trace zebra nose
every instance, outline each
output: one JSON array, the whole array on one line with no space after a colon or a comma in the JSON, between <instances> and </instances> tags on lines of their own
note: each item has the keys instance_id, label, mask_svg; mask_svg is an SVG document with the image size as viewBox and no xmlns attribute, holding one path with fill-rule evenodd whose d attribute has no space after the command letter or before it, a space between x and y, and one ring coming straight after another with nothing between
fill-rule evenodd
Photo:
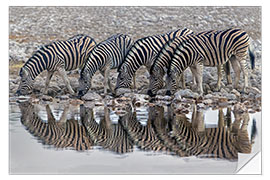
<instances>
[{"instance_id":1,"label":"zebra nose","mask_svg":"<svg viewBox=\"0 0 270 180\"><path fill-rule=\"evenodd\" d=\"M156 95L154 94L153 94L152 90L148 90L147 94L151 97L154 97Z\"/></svg>"},{"instance_id":2,"label":"zebra nose","mask_svg":"<svg viewBox=\"0 0 270 180\"><path fill-rule=\"evenodd\" d=\"M17 96L21 95L21 94L20 90L17 90L15 94L15 95L19 95Z\"/></svg>"},{"instance_id":3,"label":"zebra nose","mask_svg":"<svg viewBox=\"0 0 270 180\"><path fill-rule=\"evenodd\" d=\"M167 90L166 93L166 95L171 96L171 91Z\"/></svg>"},{"instance_id":4,"label":"zebra nose","mask_svg":"<svg viewBox=\"0 0 270 180\"><path fill-rule=\"evenodd\" d=\"M81 98L83 95L83 91L79 91L78 93L78 97Z\"/></svg>"}]
</instances>

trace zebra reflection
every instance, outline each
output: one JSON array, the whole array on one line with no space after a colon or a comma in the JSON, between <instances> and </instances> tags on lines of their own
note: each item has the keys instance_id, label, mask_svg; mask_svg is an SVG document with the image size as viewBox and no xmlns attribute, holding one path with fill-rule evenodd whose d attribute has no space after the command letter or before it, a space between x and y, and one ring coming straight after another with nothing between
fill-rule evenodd
<instances>
[{"instance_id":1,"label":"zebra reflection","mask_svg":"<svg viewBox=\"0 0 270 180\"><path fill-rule=\"evenodd\" d=\"M49 106L50 105L46 105L47 121L39 116L35 106L28 102L24 102L19 104L22 116L21 117L21 122L25 127L27 131L39 140L42 144L46 145L50 145L57 149L64 149L68 148L79 151L90 150L94 144L92 140L88 137L87 132L85 127L81 125L78 121L73 118L67 120L67 114L69 110L68 106L65 107L63 112L59 120L57 121L54 116Z\"/></svg>"},{"instance_id":2,"label":"zebra reflection","mask_svg":"<svg viewBox=\"0 0 270 180\"><path fill-rule=\"evenodd\" d=\"M94 118L94 114L93 109L81 105L80 107L80 111L82 123L83 123L87 130L87 132L90 138L94 141L95 145L100 146L104 149L120 154L128 153L133 151L133 142L125 131L120 123L114 124L111 122L109 114L109 109L106 107L104 107L104 118L103 116L98 124Z\"/></svg>"}]
</instances>

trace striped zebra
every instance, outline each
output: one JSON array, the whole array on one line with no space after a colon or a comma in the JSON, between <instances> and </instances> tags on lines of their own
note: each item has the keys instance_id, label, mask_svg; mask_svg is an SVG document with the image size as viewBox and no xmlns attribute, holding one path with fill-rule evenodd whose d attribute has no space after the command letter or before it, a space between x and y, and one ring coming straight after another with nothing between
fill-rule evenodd
<instances>
[{"instance_id":1,"label":"striped zebra","mask_svg":"<svg viewBox=\"0 0 270 180\"><path fill-rule=\"evenodd\" d=\"M67 119L67 114L68 110L67 106L64 110L58 122L54 117L49 106L50 105L46 105L46 109L48 120L47 118L47 122L40 118L38 114L35 110L35 106L28 102L19 103L19 107L21 111L21 122L29 132L31 134L39 140L43 144L52 146L56 148L70 148L78 151L82 151L92 149L94 143L88 136L86 128L78 123L78 121L74 119Z\"/></svg>"},{"instance_id":2,"label":"striped zebra","mask_svg":"<svg viewBox=\"0 0 270 180\"><path fill-rule=\"evenodd\" d=\"M240 72L242 69L244 76L244 92L248 86L248 74L245 59L248 51L250 56L251 68L253 69L255 65L254 56L249 46L249 36L245 31L235 28L231 28L226 30L200 35L190 35L187 37L176 38L165 47L155 63L156 67L152 68L152 78L150 78L150 88L151 92L148 94L154 96L158 90L163 86L162 77L165 74L159 72L164 70L165 64L166 62L167 72L168 80L167 78L168 89L167 93L169 96L172 92L174 93L178 86L178 79L180 74L188 67L190 67L198 84L198 90L201 94L203 93L202 84L202 77L203 65L212 67L222 65L226 63L230 60L230 62L236 75L234 84L234 88L238 88L238 85L240 77ZM169 54L170 48L174 48L174 53ZM159 58L163 56L166 58Z\"/></svg>"},{"instance_id":3,"label":"striped zebra","mask_svg":"<svg viewBox=\"0 0 270 180\"><path fill-rule=\"evenodd\" d=\"M187 35L192 33L192 31L186 28L182 29L180 29L164 34L145 37L140 39L135 42L128 52L125 58L125 59L119 67L118 70L119 73L117 79L116 87L115 89L117 95L118 91L117 90L121 88L129 88L131 87L132 77L133 79L134 89L135 87L135 74L138 69L143 65L147 67L148 71L149 71L157 54L162 48L166 42L176 37Z\"/></svg>"},{"instance_id":4,"label":"striped zebra","mask_svg":"<svg viewBox=\"0 0 270 180\"><path fill-rule=\"evenodd\" d=\"M65 41L56 41L42 47L33 54L24 65L21 69L19 74L21 78L20 84L16 94L21 95L29 94L32 89L33 81L42 71L47 70L47 78L45 84L45 88L44 93L47 94L49 83L55 71L58 71L68 89L69 93L74 94L74 92L71 86L67 76L66 71L74 70L82 67L89 55L89 53L96 44L93 38L85 35L80 34L73 37Z\"/></svg>"},{"instance_id":5,"label":"striped zebra","mask_svg":"<svg viewBox=\"0 0 270 180\"><path fill-rule=\"evenodd\" d=\"M109 114L109 110L106 106L104 109L104 113L105 117L101 119L99 124L95 121L94 117L93 110L89 108L82 105L81 104L80 109L81 119L83 124L86 128L89 136L91 138L95 145L103 147L105 149L107 149L118 154L122 154L130 152L134 151L133 150L133 142L128 135L120 123L116 124L112 124L110 120Z\"/></svg>"},{"instance_id":6,"label":"striped zebra","mask_svg":"<svg viewBox=\"0 0 270 180\"><path fill-rule=\"evenodd\" d=\"M131 105L130 104L127 108L127 114L120 118L119 123L123 126L129 137L133 140L134 144L135 145L140 149L145 151L170 152L170 149L162 143L162 142L158 137L155 132L151 124L151 120L148 120L146 126L143 126L137 119L136 112L132 111Z\"/></svg>"},{"instance_id":7,"label":"striped zebra","mask_svg":"<svg viewBox=\"0 0 270 180\"><path fill-rule=\"evenodd\" d=\"M238 152L243 153L251 153L251 144L249 140L247 129L247 125L249 121L249 116L245 114L235 114L235 119L232 125L226 124L222 108L218 110L218 122L217 127L211 128L204 128L204 117L201 111L194 108L192 114L192 119L190 123L185 115L176 115L173 119L172 126L172 130L171 137L175 139L180 142L185 142L187 150L190 156L196 156L206 158L216 158L227 159L233 161L238 159ZM228 114L228 108L227 110L227 116ZM233 128L229 127L232 126Z\"/></svg>"},{"instance_id":8,"label":"striped zebra","mask_svg":"<svg viewBox=\"0 0 270 180\"><path fill-rule=\"evenodd\" d=\"M81 71L79 82L79 97L80 97L87 93L87 92L91 86L91 80L96 71L99 70L104 77L104 93L107 94L107 83L112 91L109 77L110 69L114 69L118 67L123 61L124 57L131 46L133 42L129 36L127 35L122 34L118 34L110 37L106 40L96 45L92 52L90 53L89 57Z\"/></svg>"}]
</instances>

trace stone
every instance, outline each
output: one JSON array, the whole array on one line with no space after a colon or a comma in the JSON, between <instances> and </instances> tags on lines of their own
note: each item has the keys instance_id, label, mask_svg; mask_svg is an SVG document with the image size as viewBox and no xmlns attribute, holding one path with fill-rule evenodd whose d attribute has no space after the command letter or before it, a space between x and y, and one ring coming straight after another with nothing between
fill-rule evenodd
<instances>
[{"instance_id":1,"label":"stone","mask_svg":"<svg viewBox=\"0 0 270 180\"><path fill-rule=\"evenodd\" d=\"M69 96L67 95L63 95L58 98L61 100L65 100L69 99Z\"/></svg>"},{"instance_id":2,"label":"stone","mask_svg":"<svg viewBox=\"0 0 270 180\"><path fill-rule=\"evenodd\" d=\"M238 97L242 96L241 95L236 89L234 89L230 92L236 95Z\"/></svg>"},{"instance_id":3,"label":"stone","mask_svg":"<svg viewBox=\"0 0 270 180\"><path fill-rule=\"evenodd\" d=\"M250 93L257 94L261 94L261 92L258 88L254 87L249 87L249 89Z\"/></svg>"},{"instance_id":4,"label":"stone","mask_svg":"<svg viewBox=\"0 0 270 180\"><path fill-rule=\"evenodd\" d=\"M213 95L212 94L208 94L204 96L205 99L209 99L213 98Z\"/></svg>"},{"instance_id":5,"label":"stone","mask_svg":"<svg viewBox=\"0 0 270 180\"><path fill-rule=\"evenodd\" d=\"M228 99L223 97L221 98L219 98L218 101L218 105L221 106L227 106L228 104Z\"/></svg>"},{"instance_id":6,"label":"stone","mask_svg":"<svg viewBox=\"0 0 270 180\"><path fill-rule=\"evenodd\" d=\"M83 104L83 101L79 99L72 99L68 102L72 105L78 105Z\"/></svg>"},{"instance_id":7,"label":"stone","mask_svg":"<svg viewBox=\"0 0 270 180\"><path fill-rule=\"evenodd\" d=\"M199 94L191 91L190 89L183 89L185 90L180 90L175 93L175 96L177 96L189 98L198 98L199 96Z\"/></svg>"},{"instance_id":8,"label":"stone","mask_svg":"<svg viewBox=\"0 0 270 180\"><path fill-rule=\"evenodd\" d=\"M237 113L242 113L247 111L247 109L244 105L244 104L241 103L239 102L235 104L233 108L233 111Z\"/></svg>"},{"instance_id":9,"label":"stone","mask_svg":"<svg viewBox=\"0 0 270 180\"><path fill-rule=\"evenodd\" d=\"M89 92L80 98L85 101L91 101L102 100L102 97L98 94L94 92Z\"/></svg>"},{"instance_id":10,"label":"stone","mask_svg":"<svg viewBox=\"0 0 270 180\"><path fill-rule=\"evenodd\" d=\"M235 94L226 94L226 98L228 98L228 100L236 100L237 98Z\"/></svg>"},{"instance_id":11,"label":"stone","mask_svg":"<svg viewBox=\"0 0 270 180\"><path fill-rule=\"evenodd\" d=\"M43 95L42 98L42 100L47 101L53 101L53 98L52 97L47 95Z\"/></svg>"},{"instance_id":12,"label":"stone","mask_svg":"<svg viewBox=\"0 0 270 180\"><path fill-rule=\"evenodd\" d=\"M116 96L119 96L124 94L125 95L127 93L131 93L131 89L127 88L120 88L115 91Z\"/></svg>"},{"instance_id":13,"label":"stone","mask_svg":"<svg viewBox=\"0 0 270 180\"><path fill-rule=\"evenodd\" d=\"M213 102L213 100L211 99L204 99L202 102L203 104L208 105L212 104Z\"/></svg>"}]
</instances>

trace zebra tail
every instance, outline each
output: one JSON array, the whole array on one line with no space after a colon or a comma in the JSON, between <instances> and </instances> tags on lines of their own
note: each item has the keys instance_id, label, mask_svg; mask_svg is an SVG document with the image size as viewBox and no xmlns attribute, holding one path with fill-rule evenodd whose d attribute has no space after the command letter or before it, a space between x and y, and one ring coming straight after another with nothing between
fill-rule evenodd
<instances>
[{"instance_id":1,"label":"zebra tail","mask_svg":"<svg viewBox=\"0 0 270 180\"><path fill-rule=\"evenodd\" d=\"M255 56L253 52L251 51L253 51L251 47L249 46L248 50L250 58L251 67L252 71L255 67Z\"/></svg>"}]
</instances>

